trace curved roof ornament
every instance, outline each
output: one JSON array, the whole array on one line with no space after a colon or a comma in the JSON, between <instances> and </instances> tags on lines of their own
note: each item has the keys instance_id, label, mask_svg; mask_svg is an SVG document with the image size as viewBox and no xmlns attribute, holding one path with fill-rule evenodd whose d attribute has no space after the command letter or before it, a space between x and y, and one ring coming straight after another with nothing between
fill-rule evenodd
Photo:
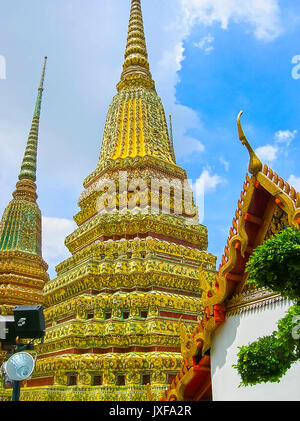
<instances>
[{"instance_id":1,"label":"curved roof ornament","mask_svg":"<svg viewBox=\"0 0 300 421\"><path fill-rule=\"evenodd\" d=\"M238 132L239 138L242 143L247 149L249 153L250 158L249 165L249 172L254 176L258 174L258 172L262 171L263 167L262 163L257 156L248 141L245 135L241 125L241 117L244 111L240 111L240 112L237 119Z\"/></svg>"}]
</instances>

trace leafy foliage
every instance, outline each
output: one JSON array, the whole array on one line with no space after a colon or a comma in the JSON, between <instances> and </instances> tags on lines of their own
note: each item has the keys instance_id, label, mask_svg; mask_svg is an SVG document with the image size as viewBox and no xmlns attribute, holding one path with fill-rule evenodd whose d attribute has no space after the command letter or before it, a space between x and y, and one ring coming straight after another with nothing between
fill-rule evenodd
<instances>
[{"instance_id":1,"label":"leafy foliage","mask_svg":"<svg viewBox=\"0 0 300 421\"><path fill-rule=\"evenodd\" d=\"M265 287L285 297L297 302L297 304L290 307L285 317L277 322L278 330L268 336L262 337L247 346L239 347L238 362L232 366L238 370L242 380L240 386L246 386L269 382L279 382L282 377L293 364L300 359L300 268L300 232L288 228L271 239L266 241L258 247L248 261L247 268L249 275L248 283L252 283L259 287Z\"/></svg>"},{"instance_id":2,"label":"leafy foliage","mask_svg":"<svg viewBox=\"0 0 300 421\"><path fill-rule=\"evenodd\" d=\"M287 228L272 239L267 240L261 245L257 247L255 251L251 256L247 264L247 270L249 274L248 282L253 283L258 287L265 287L270 289L275 292L280 293L282 297L289 298L292 300L299 300L300 296L300 232L296 231L291 228Z\"/></svg>"},{"instance_id":3,"label":"leafy foliage","mask_svg":"<svg viewBox=\"0 0 300 421\"><path fill-rule=\"evenodd\" d=\"M296 337L295 333L300 332L300 325L295 316L300 315L300 306L295 305L288 310L287 315L278 322L278 331L274 331L272 335L263 337L247 346L239 347L238 359L238 363L232 366L237 369L242 379L240 386L246 386L269 382L278 382L291 366L295 362L300 358L300 341Z\"/></svg>"}]
</instances>

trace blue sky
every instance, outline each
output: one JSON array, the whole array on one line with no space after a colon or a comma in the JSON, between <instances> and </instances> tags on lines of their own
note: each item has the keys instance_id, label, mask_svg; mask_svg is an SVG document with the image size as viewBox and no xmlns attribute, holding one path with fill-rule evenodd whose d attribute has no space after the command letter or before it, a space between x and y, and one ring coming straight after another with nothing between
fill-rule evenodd
<instances>
[{"instance_id":1,"label":"blue sky","mask_svg":"<svg viewBox=\"0 0 300 421\"><path fill-rule=\"evenodd\" d=\"M244 110L243 125L248 139L261 158L299 191L300 185L299 154L300 122L300 72L296 68L300 51L300 4L296 0L142 0L146 36L151 70L167 114L172 113L175 148L178 164L185 168L191 181L204 180L206 184L204 223L209 229L209 251L221 257L248 166L248 154L237 138L236 119L240 110ZM121 73L126 40L130 5L130 0L44 0L1 0L0 5L0 183L1 189L0 210L1 214L9 201L16 182L31 122L44 56L48 55L48 60L40 126L40 139L38 161L38 202L43 214L43 254L50 267L49 272L53 278L55 265L69 255L64 245L64 239L75 227L72 217L78 211L77 202L81 192L83 179L95 169L98 160L106 114ZM3 62L5 66L5 79L3 75Z\"/></svg>"}]
</instances>

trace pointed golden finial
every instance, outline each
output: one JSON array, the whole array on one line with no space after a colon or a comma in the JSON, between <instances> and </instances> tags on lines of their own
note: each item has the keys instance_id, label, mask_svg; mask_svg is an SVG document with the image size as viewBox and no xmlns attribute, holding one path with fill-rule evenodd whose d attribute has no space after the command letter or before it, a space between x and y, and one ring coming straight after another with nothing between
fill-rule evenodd
<instances>
[{"instance_id":1,"label":"pointed golden finial","mask_svg":"<svg viewBox=\"0 0 300 421\"><path fill-rule=\"evenodd\" d=\"M141 0L131 0L131 7L129 24L128 29L127 43L124 57L125 59L123 66L123 71L121 76L121 80L117 87L119 90L125 86L134 87L141 83L149 87L154 87L154 83L149 68L148 56L144 31L143 19L141 5Z\"/></svg>"},{"instance_id":2,"label":"pointed golden finial","mask_svg":"<svg viewBox=\"0 0 300 421\"><path fill-rule=\"evenodd\" d=\"M123 66L124 70L133 65L138 64L145 67L145 68L149 69L148 57L145 38L144 30L142 13L140 0L132 0L129 24L128 31L127 44L125 52L125 61Z\"/></svg>"},{"instance_id":3,"label":"pointed golden finial","mask_svg":"<svg viewBox=\"0 0 300 421\"><path fill-rule=\"evenodd\" d=\"M238 132L239 138L243 145L245 145L249 153L250 158L249 167L249 171L252 175L256 175L258 172L262 171L263 166L261 162L255 153L248 141L245 135L241 125L241 117L244 111L240 111L240 112L237 119Z\"/></svg>"}]
</instances>

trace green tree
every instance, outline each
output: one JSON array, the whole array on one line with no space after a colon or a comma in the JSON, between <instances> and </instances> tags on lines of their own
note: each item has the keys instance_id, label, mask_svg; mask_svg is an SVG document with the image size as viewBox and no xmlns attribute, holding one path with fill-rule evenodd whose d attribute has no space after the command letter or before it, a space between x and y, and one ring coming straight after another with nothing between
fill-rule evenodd
<instances>
[{"instance_id":1,"label":"green tree","mask_svg":"<svg viewBox=\"0 0 300 421\"><path fill-rule=\"evenodd\" d=\"M261 337L256 341L246 346L239 347L238 362L232 366L238 370L242 380L240 386L247 386L265 382L279 382L282 377L293 364L300 359L300 320L300 232L288 228L271 239L267 240L254 251L248 262L246 270L250 273L248 282L260 287L267 288L297 303L290 307L285 317L277 322L278 330L267 336Z\"/></svg>"},{"instance_id":2,"label":"green tree","mask_svg":"<svg viewBox=\"0 0 300 421\"><path fill-rule=\"evenodd\" d=\"M297 301L300 300L300 232L291 228L287 228L273 238L265 241L262 245L258 246L250 257L246 269L249 274L248 283L252 283L259 287L266 287L286 298Z\"/></svg>"}]
</instances>

